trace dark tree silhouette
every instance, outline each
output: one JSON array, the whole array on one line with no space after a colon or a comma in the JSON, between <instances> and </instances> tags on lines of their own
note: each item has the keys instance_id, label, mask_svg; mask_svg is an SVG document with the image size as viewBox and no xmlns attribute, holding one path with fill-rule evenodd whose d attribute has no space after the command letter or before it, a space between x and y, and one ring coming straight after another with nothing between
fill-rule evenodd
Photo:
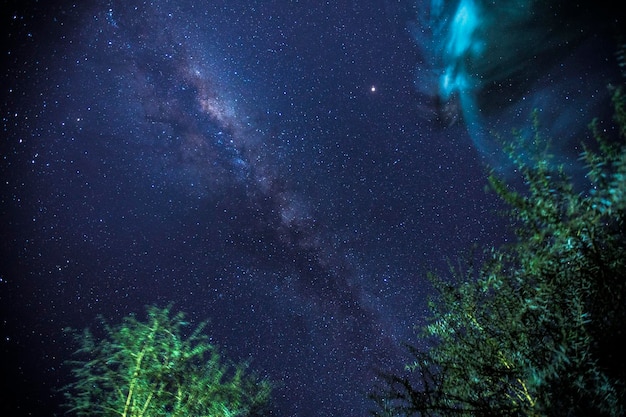
<instances>
[{"instance_id":1,"label":"dark tree silhouette","mask_svg":"<svg viewBox=\"0 0 626 417\"><path fill-rule=\"evenodd\" d=\"M432 319L421 331L419 345L429 348L409 348L414 359L405 373L383 374L384 384L371 395L378 405L375 416L620 416L626 411L625 396L626 366L624 329L626 318L626 96L619 87L614 92L615 124L603 129L597 120L589 126L598 143L593 150L586 147L580 158L586 163L588 187L585 192L560 170L553 171L547 144L540 134L540 127L533 123L535 150L520 149L521 140L513 140L507 150L525 181L522 189L515 189L494 174L490 177L491 188L510 206L510 216L517 226L517 238L514 243L488 252L486 261L477 268L466 266L452 268L448 277L431 276L438 295L431 302Z\"/></svg>"}]
</instances>

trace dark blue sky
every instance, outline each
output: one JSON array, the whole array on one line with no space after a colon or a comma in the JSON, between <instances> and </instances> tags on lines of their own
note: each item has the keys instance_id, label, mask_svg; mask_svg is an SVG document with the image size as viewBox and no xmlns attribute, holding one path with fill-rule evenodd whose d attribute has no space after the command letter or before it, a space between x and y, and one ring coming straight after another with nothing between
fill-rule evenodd
<instances>
[{"instance_id":1,"label":"dark blue sky","mask_svg":"<svg viewBox=\"0 0 626 417\"><path fill-rule=\"evenodd\" d=\"M274 416L366 416L374 368L402 366L402 343L413 337L413 326L426 318L427 271L446 268L446 261L475 245L491 245L507 238L494 194L485 193L486 162L462 122L453 123L454 100L443 108L426 72L433 72L432 42L415 34L427 35L421 18L429 5L402 1L320 2L276 1L178 1L9 2L1 17L4 34L2 96L1 227L0 307L2 312L3 377L15 390L3 404L6 415L52 415L60 399L52 390L67 380L67 370L62 363L76 347L63 334L64 327L85 328L101 314L113 323L130 313L142 313L145 305L171 303L197 321L210 319L209 333L231 360L251 360L252 368L277 383L273 404Z\"/></svg>"}]
</instances>

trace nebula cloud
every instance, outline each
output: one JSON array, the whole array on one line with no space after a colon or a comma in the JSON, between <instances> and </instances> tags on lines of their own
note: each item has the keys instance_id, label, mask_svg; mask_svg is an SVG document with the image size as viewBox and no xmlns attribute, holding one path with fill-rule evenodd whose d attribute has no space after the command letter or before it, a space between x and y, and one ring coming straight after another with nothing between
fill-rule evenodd
<instances>
[{"instance_id":1,"label":"nebula cloud","mask_svg":"<svg viewBox=\"0 0 626 417\"><path fill-rule=\"evenodd\" d=\"M412 27L413 36L422 53L423 61L416 76L417 90L431 96L439 108L439 116L445 124L453 124L462 120L478 151L495 167L505 168L500 146L494 139L494 131L507 136L513 128L528 128L531 112L538 109L539 125L555 142L556 162L571 163L580 151L579 145L586 137L586 126L593 117L605 115L608 96L607 85L620 76L614 58L623 20L614 5L601 5L596 2L572 3L555 1L509 0L495 4L481 0L434 0L420 8L429 10Z\"/></svg>"}]
</instances>

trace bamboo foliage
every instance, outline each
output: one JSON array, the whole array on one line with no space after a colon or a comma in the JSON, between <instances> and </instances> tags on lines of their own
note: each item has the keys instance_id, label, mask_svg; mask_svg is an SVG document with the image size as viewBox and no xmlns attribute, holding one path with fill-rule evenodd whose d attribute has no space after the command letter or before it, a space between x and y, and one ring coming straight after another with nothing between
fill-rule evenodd
<instances>
[{"instance_id":1,"label":"bamboo foliage","mask_svg":"<svg viewBox=\"0 0 626 417\"><path fill-rule=\"evenodd\" d=\"M215 417L246 416L262 408L269 401L270 383L258 380L252 374L248 374L245 365L228 365L203 332L207 323L202 323L193 330L189 336L184 336L187 325L183 313L171 314L170 308L160 309L151 305L147 310L147 321L141 321L132 315L125 318L120 325L114 326L104 323L104 337L97 341L89 330L85 330L78 339L81 346L76 354L80 359L70 362L75 381L65 388L65 395L69 412L79 416L144 417L166 416L170 417L199 416Z\"/></svg>"}]
</instances>

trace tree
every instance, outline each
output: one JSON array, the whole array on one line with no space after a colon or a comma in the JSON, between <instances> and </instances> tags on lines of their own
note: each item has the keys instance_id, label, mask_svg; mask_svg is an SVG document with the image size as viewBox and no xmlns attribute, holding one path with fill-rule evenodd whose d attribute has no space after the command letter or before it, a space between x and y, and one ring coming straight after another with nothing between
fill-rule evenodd
<instances>
[{"instance_id":1,"label":"tree","mask_svg":"<svg viewBox=\"0 0 626 417\"><path fill-rule=\"evenodd\" d=\"M188 324L184 319L184 313L170 314L170 307L162 309L152 306L147 308L147 319L144 323L132 315L126 317L120 325L111 326L104 322L105 337L97 341L89 330L85 330L78 339L82 347L75 353L81 358L70 362L75 381L66 387L65 394L69 411L79 416L119 416L123 417L186 416L205 416L226 417L251 415L267 404L271 385L247 373L245 365L229 365L224 362L217 350L203 333L206 323L199 324L186 338L183 331Z\"/></svg>"},{"instance_id":2,"label":"tree","mask_svg":"<svg viewBox=\"0 0 626 417\"><path fill-rule=\"evenodd\" d=\"M523 190L516 190L493 173L490 178L491 187L510 207L509 216L517 223L517 238L513 244L488 251L487 260L476 269L470 265L452 268L448 278L430 276L439 295L430 302L432 318L421 330L419 344L429 348L408 347L414 359L404 374L382 374L384 385L371 395L378 405L376 416L621 416L626 410L626 358L624 354L624 326L626 316L626 95L618 88L614 90L615 138L609 138L594 120L590 129L599 144L594 150L586 147L581 157L587 168L588 191L581 193L562 169L552 170L547 149L535 122L532 127L537 147L532 155L516 146L522 139L512 141L507 151L525 180Z\"/></svg>"}]
</instances>

